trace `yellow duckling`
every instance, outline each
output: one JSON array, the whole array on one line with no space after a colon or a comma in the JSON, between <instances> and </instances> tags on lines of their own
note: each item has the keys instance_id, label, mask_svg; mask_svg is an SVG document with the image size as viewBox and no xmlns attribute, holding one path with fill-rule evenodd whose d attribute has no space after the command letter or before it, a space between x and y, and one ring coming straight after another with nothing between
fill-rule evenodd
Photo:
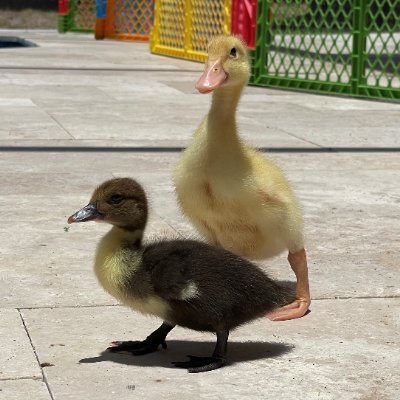
<instances>
[{"instance_id":1,"label":"yellow duckling","mask_svg":"<svg viewBox=\"0 0 400 400\"><path fill-rule=\"evenodd\" d=\"M307 262L303 238L303 220L299 204L286 178L280 168L255 150L244 144L239 137L236 122L236 109L243 90L247 83L250 75L250 64L247 50L242 41L233 36L221 36L213 39L209 45L208 56L204 71L196 85L200 93L213 92L212 103L209 113L203 120L194 135L192 142L182 155L174 175L177 197L182 210L202 235L212 244L220 246L241 256L253 259L261 259L271 257L288 249L288 260L297 278L295 301L268 315L271 320L286 320L302 317L307 311L310 304L310 297Z\"/></svg>"}]
</instances>

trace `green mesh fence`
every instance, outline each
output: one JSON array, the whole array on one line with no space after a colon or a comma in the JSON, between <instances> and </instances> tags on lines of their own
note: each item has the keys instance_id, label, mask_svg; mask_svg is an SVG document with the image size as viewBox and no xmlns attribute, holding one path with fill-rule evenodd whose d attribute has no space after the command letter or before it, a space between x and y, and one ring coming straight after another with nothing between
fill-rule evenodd
<instances>
[{"instance_id":1,"label":"green mesh fence","mask_svg":"<svg viewBox=\"0 0 400 400\"><path fill-rule=\"evenodd\" d=\"M71 25L71 31L80 32L93 32L95 27L96 15L96 0L74 0L71 5L72 16L71 17L72 24Z\"/></svg>"},{"instance_id":2,"label":"green mesh fence","mask_svg":"<svg viewBox=\"0 0 400 400\"><path fill-rule=\"evenodd\" d=\"M257 39L252 83L258 85L289 88L308 91L350 95L384 99L400 100L400 0L258 0Z\"/></svg>"},{"instance_id":3,"label":"green mesh fence","mask_svg":"<svg viewBox=\"0 0 400 400\"><path fill-rule=\"evenodd\" d=\"M86 32L90 33L94 32L95 25L96 19L96 0L69 0L69 6L68 15L59 15L59 21L58 26L59 32Z\"/></svg>"}]
</instances>

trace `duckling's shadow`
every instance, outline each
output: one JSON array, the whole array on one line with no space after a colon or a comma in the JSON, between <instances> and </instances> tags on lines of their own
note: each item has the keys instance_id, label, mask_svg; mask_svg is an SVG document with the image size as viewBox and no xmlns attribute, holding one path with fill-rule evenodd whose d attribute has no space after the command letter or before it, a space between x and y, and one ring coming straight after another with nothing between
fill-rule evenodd
<instances>
[{"instance_id":1,"label":"duckling's shadow","mask_svg":"<svg viewBox=\"0 0 400 400\"><path fill-rule=\"evenodd\" d=\"M186 355L207 356L211 356L215 346L215 341L203 342L170 340L166 342L168 346L167 350L159 350L156 352L140 356L136 356L125 354L120 354L112 353L106 350L100 353L98 357L85 358L80 360L79 363L95 363L107 361L115 362L120 364L140 366L159 366L169 368L174 368L172 361L186 361ZM228 343L228 361L227 365L232 365L236 363L262 359L278 357L291 351L295 346L282 343L270 342L235 342L233 341Z\"/></svg>"}]
</instances>

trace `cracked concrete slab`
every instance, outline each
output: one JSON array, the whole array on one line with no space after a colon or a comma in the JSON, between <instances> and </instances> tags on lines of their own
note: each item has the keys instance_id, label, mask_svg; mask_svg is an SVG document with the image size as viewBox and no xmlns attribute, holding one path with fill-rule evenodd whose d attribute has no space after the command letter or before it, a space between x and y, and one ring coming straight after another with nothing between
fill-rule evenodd
<instances>
[{"instance_id":1,"label":"cracked concrete slab","mask_svg":"<svg viewBox=\"0 0 400 400\"><path fill-rule=\"evenodd\" d=\"M188 398L250 399L271 398L294 399L299 397L310 399L365 399L369 398L394 399L400 394L397 384L400 376L397 366L398 358L395 350L399 344L399 299L372 299L368 300L333 300L315 301L310 315L300 320L282 323L272 323L263 318L231 333L229 347L229 361L227 367L205 374L188 374L187 371L173 368L171 361L183 360L187 354L201 355L211 353L216 339L211 335L177 328L172 331L167 339L168 349L144 356L114 355L104 351L111 340L142 340L159 325L159 321L133 312L123 307L103 307L72 309L48 309L23 311L41 362L48 362L55 365L44 370L56 398L68 399L94 397L100 400L112 397L126 398L131 395L150 399L155 398L161 392L164 399Z\"/></svg>"},{"instance_id":2,"label":"cracked concrete slab","mask_svg":"<svg viewBox=\"0 0 400 400\"><path fill-rule=\"evenodd\" d=\"M48 84L27 85L18 81L13 84L0 84L2 97L6 99L9 98L27 98L31 99L35 102L43 100L50 101L61 106L65 101L73 102L77 101L84 102L100 102L104 104L108 102L112 103L114 101L102 90L94 86L86 86L83 92L81 86L71 85L71 77L69 84Z\"/></svg>"},{"instance_id":3,"label":"cracked concrete slab","mask_svg":"<svg viewBox=\"0 0 400 400\"><path fill-rule=\"evenodd\" d=\"M71 137L54 119L45 112L37 107L27 106L6 106L8 105L0 107L0 119L1 123L0 130L0 137L3 141L11 138L16 139L25 139L29 140L36 139L70 139Z\"/></svg>"},{"instance_id":4,"label":"cracked concrete slab","mask_svg":"<svg viewBox=\"0 0 400 400\"><path fill-rule=\"evenodd\" d=\"M42 375L27 333L18 310L8 310L0 307L0 335L1 339L0 354L0 389L2 386L2 381L8 380L25 379L42 379ZM0 396L4 393L0 392Z\"/></svg>"},{"instance_id":5,"label":"cracked concrete slab","mask_svg":"<svg viewBox=\"0 0 400 400\"><path fill-rule=\"evenodd\" d=\"M36 43L39 47L18 49L2 49L2 57L0 61L0 67L20 67L47 68L52 67L59 68L88 69L92 68L97 69L102 68L121 69L132 68L148 70L152 68L157 70L186 69L198 71L203 70L200 64L172 58L167 58L161 63L158 56L151 54L148 50L148 43L136 43L133 48L130 43L119 41L95 41L88 34L71 33L67 35L58 34L51 30L39 32L12 30L12 36L20 35Z\"/></svg>"},{"instance_id":6,"label":"cracked concrete slab","mask_svg":"<svg viewBox=\"0 0 400 400\"><path fill-rule=\"evenodd\" d=\"M38 204L44 209L43 213L28 216L22 221L17 217L18 210L11 216L12 222L3 221L2 226L3 230L0 234L0 239L3 244L1 250L0 289L0 306L5 308L16 307L30 307L81 306L105 304L116 304L115 300L106 295L102 289L98 287L96 279L93 274L93 257L97 242L109 227L95 224L86 224L67 226L66 219L73 213L88 203L91 191L80 200L78 196L68 198L72 204L64 207L62 198L53 197L50 202L44 198L37 200L30 201L29 196L26 200L31 210ZM154 214L150 218L146 238L171 237L179 235L172 227ZM54 210L54 218L45 219L46 210ZM57 207L52 206L54 201L59 203ZM63 209L59 210L60 203Z\"/></svg>"},{"instance_id":7,"label":"cracked concrete slab","mask_svg":"<svg viewBox=\"0 0 400 400\"><path fill-rule=\"evenodd\" d=\"M49 393L45 383L40 380L36 379L26 379L22 378L24 379L20 379L1 381L0 379L0 397L9 400L32 399L39 400L51 400L51 397Z\"/></svg>"}]
</instances>

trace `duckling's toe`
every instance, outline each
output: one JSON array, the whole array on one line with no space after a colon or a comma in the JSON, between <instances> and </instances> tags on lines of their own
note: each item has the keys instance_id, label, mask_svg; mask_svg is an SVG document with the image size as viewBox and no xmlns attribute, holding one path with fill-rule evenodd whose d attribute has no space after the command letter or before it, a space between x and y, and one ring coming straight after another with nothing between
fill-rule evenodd
<instances>
[{"instance_id":1,"label":"duckling's toe","mask_svg":"<svg viewBox=\"0 0 400 400\"><path fill-rule=\"evenodd\" d=\"M193 373L204 372L214 370L219 368L223 366L226 362L225 358L213 357L200 357L188 355L190 361L180 362L173 362L174 366L180 368L187 368L189 373Z\"/></svg>"},{"instance_id":2,"label":"duckling's toe","mask_svg":"<svg viewBox=\"0 0 400 400\"><path fill-rule=\"evenodd\" d=\"M299 298L293 302L276 310L271 313L267 314L267 318L273 321L282 321L300 318L310 313L309 306L311 302L308 297L303 299Z\"/></svg>"},{"instance_id":3,"label":"duckling's toe","mask_svg":"<svg viewBox=\"0 0 400 400\"><path fill-rule=\"evenodd\" d=\"M142 355L157 351L160 344L165 350L167 347L165 340L161 341L153 341L147 339L143 341L117 341L111 342L112 346L108 347L107 351L114 353L130 354L135 356Z\"/></svg>"}]
</instances>

